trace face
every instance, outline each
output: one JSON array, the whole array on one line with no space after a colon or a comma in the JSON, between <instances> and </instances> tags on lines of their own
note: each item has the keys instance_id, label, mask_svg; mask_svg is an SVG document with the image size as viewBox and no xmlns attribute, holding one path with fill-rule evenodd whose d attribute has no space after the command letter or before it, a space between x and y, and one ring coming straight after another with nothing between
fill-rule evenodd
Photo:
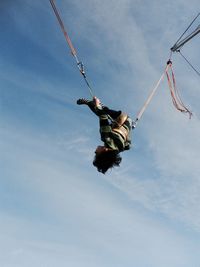
<instances>
[{"instance_id":1,"label":"face","mask_svg":"<svg viewBox=\"0 0 200 267\"><path fill-rule=\"evenodd\" d=\"M101 154L103 152L107 151L107 148L103 146L98 146L95 151L95 154Z\"/></svg>"}]
</instances>

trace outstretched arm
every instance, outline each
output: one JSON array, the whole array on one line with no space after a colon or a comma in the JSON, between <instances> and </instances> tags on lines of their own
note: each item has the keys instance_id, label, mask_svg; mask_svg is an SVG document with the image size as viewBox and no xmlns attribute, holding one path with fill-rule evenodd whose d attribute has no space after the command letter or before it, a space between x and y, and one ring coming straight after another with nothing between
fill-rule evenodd
<instances>
[{"instance_id":1,"label":"outstretched arm","mask_svg":"<svg viewBox=\"0 0 200 267\"><path fill-rule=\"evenodd\" d=\"M80 105L84 104L89 106L89 107L92 111L94 113L98 116L103 115L107 115L111 117L111 119L115 120L121 113L121 111L118 111L112 110L107 107L103 105L102 104L100 100L96 97L94 97L93 100L82 99L78 99L77 102L78 105Z\"/></svg>"}]
</instances>

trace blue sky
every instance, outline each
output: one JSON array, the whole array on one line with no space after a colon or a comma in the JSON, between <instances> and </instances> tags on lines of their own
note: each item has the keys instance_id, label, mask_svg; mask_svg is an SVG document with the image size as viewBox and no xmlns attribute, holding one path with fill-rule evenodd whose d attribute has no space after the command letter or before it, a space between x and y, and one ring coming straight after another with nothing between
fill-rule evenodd
<instances>
[{"instance_id":1,"label":"blue sky","mask_svg":"<svg viewBox=\"0 0 200 267\"><path fill-rule=\"evenodd\" d=\"M1 33L0 50L0 122L1 169L0 182L0 266L5 267L55 267L169 267L196 267L200 265L200 175L199 164L200 138L199 105L200 99L199 78L188 66L178 54L174 54L172 58L178 86L184 101L195 114L191 120L175 110L172 104L166 80L164 80L133 134L133 149L123 153L123 160L120 168L114 169L106 175L100 175L92 165L95 147L100 144L97 118L85 107L76 105L76 100L81 97L91 97L76 66L48 1L8 0L0 2L0 29ZM104 0L57 0L56 3L73 43L86 67L87 74L96 95L108 106L126 111L134 119L162 72L168 58L170 48L198 13L199 1L195 0L190 1ZM192 41L185 45L182 51L196 67L200 67L200 36L196 36ZM199 19L194 26L199 25Z\"/></svg>"}]
</instances>

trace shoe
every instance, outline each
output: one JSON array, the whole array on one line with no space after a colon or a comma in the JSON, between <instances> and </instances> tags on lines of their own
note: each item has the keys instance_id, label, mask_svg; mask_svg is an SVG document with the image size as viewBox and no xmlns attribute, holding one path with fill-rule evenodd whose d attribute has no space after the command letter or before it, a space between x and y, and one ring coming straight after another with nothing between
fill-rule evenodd
<instances>
[{"instance_id":1,"label":"shoe","mask_svg":"<svg viewBox=\"0 0 200 267\"><path fill-rule=\"evenodd\" d=\"M77 100L77 104L80 105L86 104L87 105L90 101L86 99L82 98Z\"/></svg>"}]
</instances>

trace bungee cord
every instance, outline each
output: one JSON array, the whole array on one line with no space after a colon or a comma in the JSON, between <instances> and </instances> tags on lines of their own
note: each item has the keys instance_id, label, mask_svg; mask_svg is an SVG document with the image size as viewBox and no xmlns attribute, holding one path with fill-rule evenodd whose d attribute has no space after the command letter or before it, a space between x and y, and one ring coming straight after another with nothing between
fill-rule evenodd
<instances>
[{"instance_id":1,"label":"bungee cord","mask_svg":"<svg viewBox=\"0 0 200 267\"><path fill-rule=\"evenodd\" d=\"M159 87L160 83L162 82L169 67L168 63L166 67L165 68L165 69L160 78L153 89L152 90L150 94L142 107L138 113L134 122L134 128L135 128L138 122L141 118L147 107L151 101L156 92Z\"/></svg>"},{"instance_id":2,"label":"bungee cord","mask_svg":"<svg viewBox=\"0 0 200 267\"><path fill-rule=\"evenodd\" d=\"M94 93L92 88L90 84L87 79L84 67L83 62L79 60L77 53L74 47L66 30L63 22L57 8L55 4L55 0L50 0L50 3L52 7L56 17L58 21L62 31L64 35L70 49L72 55L75 59L77 66L84 79L87 86L90 94L92 98L94 97Z\"/></svg>"}]
</instances>

